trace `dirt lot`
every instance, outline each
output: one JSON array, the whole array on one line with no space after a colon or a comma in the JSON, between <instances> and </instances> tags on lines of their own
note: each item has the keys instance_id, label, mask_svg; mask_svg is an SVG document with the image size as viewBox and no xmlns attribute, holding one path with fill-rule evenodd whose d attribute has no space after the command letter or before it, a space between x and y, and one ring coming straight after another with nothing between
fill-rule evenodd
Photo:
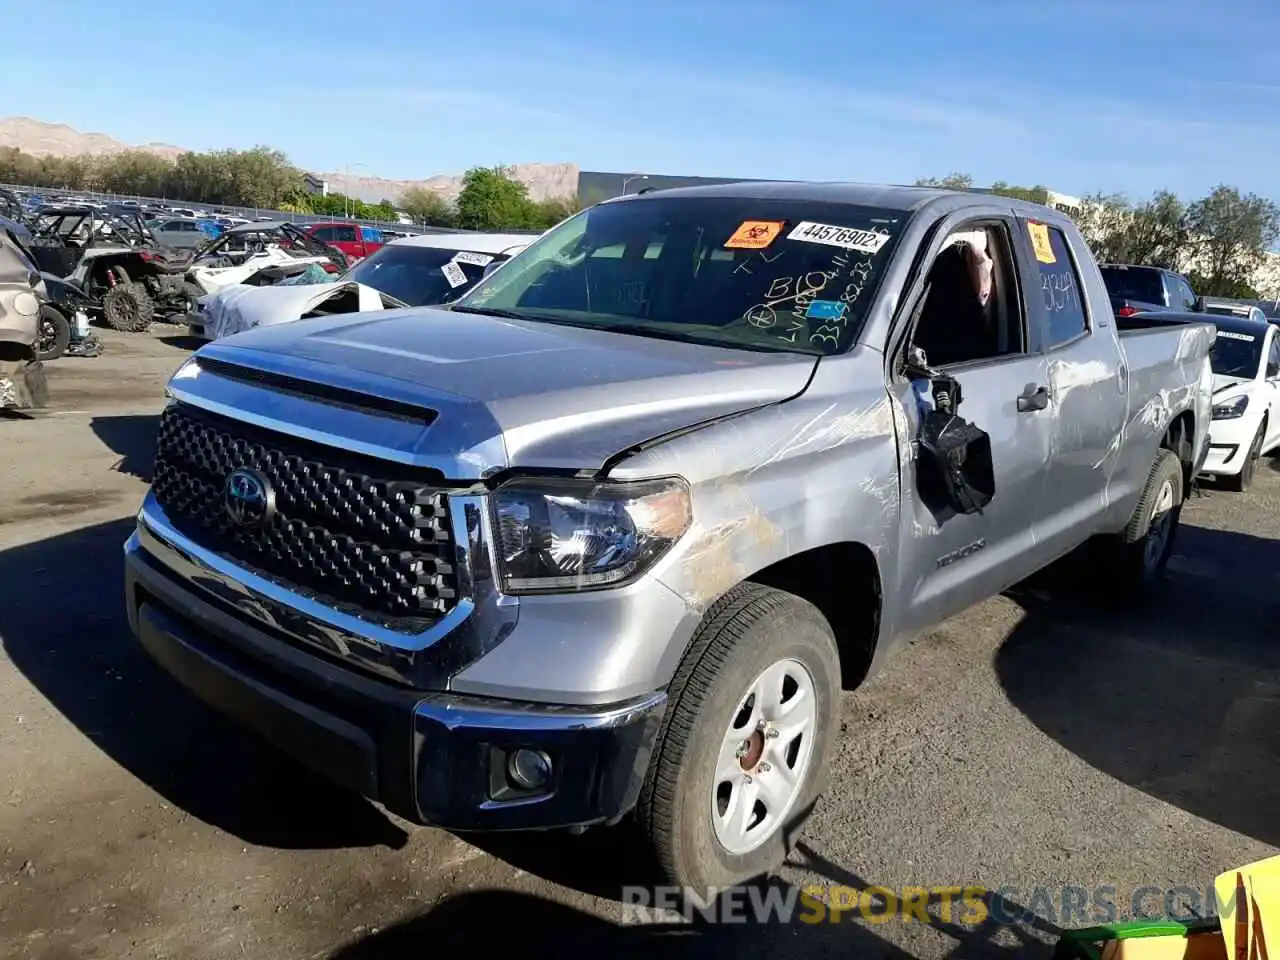
<instances>
[{"instance_id":1,"label":"dirt lot","mask_svg":"<svg viewBox=\"0 0 1280 960\"><path fill-rule=\"evenodd\" d=\"M316 777L194 701L135 648L121 612L121 547L144 491L163 381L186 354L169 327L148 336L108 335L106 356L51 364L52 409L35 420L0 420L0 950L5 957L345 958L446 956L454 946L551 956L584 947L588 955L771 956L965 956L1040 952L1063 916L1064 887L1110 888L1122 914L1145 884L1149 910L1175 885L1204 890L1218 870L1277 852L1280 739L1280 474L1266 464L1247 496L1211 491L1189 503L1170 582L1158 601L1140 612L1112 613L1081 602L1089 571L1070 572L975 608L902 651L889 671L848 698L833 785L778 885L983 886L992 918L985 923L845 920L840 923L668 927L620 925L619 885L634 879L634 859L617 835L492 837L475 846L438 831L411 828ZM1009 924L1026 907L1039 917Z\"/></svg>"}]
</instances>

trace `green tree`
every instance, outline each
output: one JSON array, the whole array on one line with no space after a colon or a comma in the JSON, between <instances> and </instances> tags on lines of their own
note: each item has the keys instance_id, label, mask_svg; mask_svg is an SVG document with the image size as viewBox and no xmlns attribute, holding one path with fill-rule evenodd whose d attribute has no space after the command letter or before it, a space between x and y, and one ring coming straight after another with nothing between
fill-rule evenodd
<instances>
[{"instance_id":1,"label":"green tree","mask_svg":"<svg viewBox=\"0 0 1280 960\"><path fill-rule=\"evenodd\" d=\"M1149 265L1177 269L1188 252L1189 224L1187 207L1175 194L1164 190L1155 192L1149 200L1136 205L1120 194L1094 195L1085 199L1083 212L1077 221L1096 258L1101 261Z\"/></svg>"},{"instance_id":2,"label":"green tree","mask_svg":"<svg viewBox=\"0 0 1280 960\"><path fill-rule=\"evenodd\" d=\"M474 168L466 172L456 206L458 228L479 230L498 230L506 228L524 228L531 224L535 215L534 205L529 199L526 186L512 178L504 167Z\"/></svg>"},{"instance_id":3,"label":"green tree","mask_svg":"<svg viewBox=\"0 0 1280 960\"><path fill-rule=\"evenodd\" d=\"M575 195L570 197L552 198L534 203L531 216L527 224L528 228L539 229L547 229L557 224L583 209L583 205Z\"/></svg>"},{"instance_id":4,"label":"green tree","mask_svg":"<svg viewBox=\"0 0 1280 960\"><path fill-rule=\"evenodd\" d=\"M108 192L141 196L158 196L163 194L173 167L171 162L160 156L146 151L132 150L111 157L107 163L101 164L101 171L98 179L101 189ZM79 170L69 165L63 166L67 179L76 179L83 183L87 178L87 170L83 164Z\"/></svg>"},{"instance_id":5,"label":"green tree","mask_svg":"<svg viewBox=\"0 0 1280 960\"><path fill-rule=\"evenodd\" d=\"M413 218L416 223L435 226L452 226L456 218L456 213L438 192L419 186L407 188L400 197L399 208Z\"/></svg>"},{"instance_id":6,"label":"green tree","mask_svg":"<svg viewBox=\"0 0 1280 960\"><path fill-rule=\"evenodd\" d=\"M1030 187L1024 187L1010 184L1003 181L996 181L988 189L990 193L1011 198L1042 204L1048 204L1048 190L1043 184Z\"/></svg>"},{"instance_id":7,"label":"green tree","mask_svg":"<svg viewBox=\"0 0 1280 960\"><path fill-rule=\"evenodd\" d=\"M973 177L965 173L956 172L940 178L936 177L918 178L915 182L915 186L925 186L956 190L970 190L973 186Z\"/></svg>"},{"instance_id":8,"label":"green tree","mask_svg":"<svg viewBox=\"0 0 1280 960\"><path fill-rule=\"evenodd\" d=\"M1253 194L1242 194L1237 188L1220 185L1207 196L1192 204L1187 211L1188 228L1195 255L1195 267L1202 280L1196 291L1205 295L1230 296L1225 291L1238 289L1247 284L1267 252L1280 238L1280 210L1274 202Z\"/></svg>"},{"instance_id":9,"label":"green tree","mask_svg":"<svg viewBox=\"0 0 1280 960\"><path fill-rule=\"evenodd\" d=\"M1221 297L1235 299L1263 299L1258 290L1248 281L1215 279L1197 271L1193 270L1188 273L1187 277L1194 291L1205 296Z\"/></svg>"}]
</instances>

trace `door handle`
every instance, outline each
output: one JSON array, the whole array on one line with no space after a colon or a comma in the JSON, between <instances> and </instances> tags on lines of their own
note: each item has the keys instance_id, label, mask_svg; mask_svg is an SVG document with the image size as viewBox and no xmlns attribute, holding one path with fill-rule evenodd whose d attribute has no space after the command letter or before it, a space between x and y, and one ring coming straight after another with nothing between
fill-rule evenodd
<instances>
[{"instance_id":1,"label":"door handle","mask_svg":"<svg viewBox=\"0 0 1280 960\"><path fill-rule=\"evenodd\" d=\"M1033 412L1047 408L1049 401L1049 393L1047 388L1043 386L1038 386L1033 388L1029 388L1017 397L1017 412Z\"/></svg>"}]
</instances>

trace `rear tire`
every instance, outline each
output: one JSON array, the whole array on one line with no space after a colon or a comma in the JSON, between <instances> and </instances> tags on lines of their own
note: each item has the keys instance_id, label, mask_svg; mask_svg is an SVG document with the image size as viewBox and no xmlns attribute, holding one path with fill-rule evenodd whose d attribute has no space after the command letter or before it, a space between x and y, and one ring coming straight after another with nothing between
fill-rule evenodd
<instances>
[{"instance_id":1,"label":"rear tire","mask_svg":"<svg viewBox=\"0 0 1280 960\"><path fill-rule=\"evenodd\" d=\"M59 309L49 304L42 304L40 309L39 328L39 335L37 343L36 359L43 362L61 357L70 345L71 329L69 320Z\"/></svg>"},{"instance_id":2,"label":"rear tire","mask_svg":"<svg viewBox=\"0 0 1280 960\"><path fill-rule=\"evenodd\" d=\"M147 330L152 322L155 305L142 286L130 283L117 285L103 297L102 308L105 320L112 329L128 332L141 332Z\"/></svg>"},{"instance_id":3,"label":"rear tire","mask_svg":"<svg viewBox=\"0 0 1280 960\"><path fill-rule=\"evenodd\" d=\"M1185 493L1182 463L1174 452L1162 448L1155 459L1146 485L1128 525L1120 534L1104 539L1098 544L1106 571L1100 582L1118 598L1128 600L1146 591L1163 578L1176 540Z\"/></svg>"},{"instance_id":4,"label":"rear tire","mask_svg":"<svg viewBox=\"0 0 1280 960\"><path fill-rule=\"evenodd\" d=\"M1256 467L1261 455L1261 450L1267 424L1264 419L1251 443L1244 462L1239 473L1224 478L1224 486L1235 492L1246 492L1252 483L1256 472Z\"/></svg>"},{"instance_id":5,"label":"rear tire","mask_svg":"<svg viewBox=\"0 0 1280 960\"><path fill-rule=\"evenodd\" d=\"M826 618L807 600L769 587L744 582L710 608L682 660L671 685L669 705L637 807L637 821L651 851L668 882L707 898L711 891L755 879L782 866L825 783L839 715L840 665L836 642Z\"/></svg>"}]
</instances>

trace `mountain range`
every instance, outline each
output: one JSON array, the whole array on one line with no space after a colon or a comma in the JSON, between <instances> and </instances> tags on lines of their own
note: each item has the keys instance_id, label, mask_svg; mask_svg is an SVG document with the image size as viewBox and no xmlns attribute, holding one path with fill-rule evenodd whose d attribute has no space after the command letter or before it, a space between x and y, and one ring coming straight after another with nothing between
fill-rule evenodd
<instances>
[{"instance_id":1,"label":"mountain range","mask_svg":"<svg viewBox=\"0 0 1280 960\"><path fill-rule=\"evenodd\" d=\"M14 147L33 156L69 156L84 155L105 156L133 149L142 150L172 159L188 151L181 147L163 143L127 144L99 131L83 133L65 124L51 123L20 116L0 119L0 147ZM410 187L421 187L437 192L447 200L455 199L461 187L462 175L437 174L420 180L396 180L375 176L362 176L341 172L313 172L312 175L328 182L330 190L370 202L377 202L385 198L394 202ZM579 167L572 163L525 163L512 166L510 175L527 186L532 199L541 200L573 196L577 194Z\"/></svg>"}]
</instances>

